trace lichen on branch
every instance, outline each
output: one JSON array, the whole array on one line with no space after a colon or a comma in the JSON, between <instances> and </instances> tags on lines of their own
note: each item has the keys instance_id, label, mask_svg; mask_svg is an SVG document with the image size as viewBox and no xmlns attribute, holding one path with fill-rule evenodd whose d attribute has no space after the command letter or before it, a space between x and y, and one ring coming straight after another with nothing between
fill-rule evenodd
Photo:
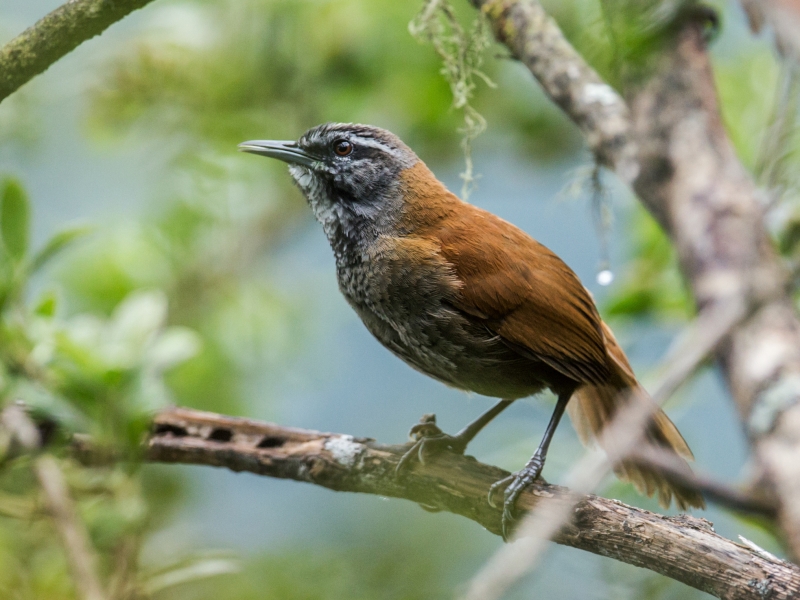
<instances>
[{"instance_id":1,"label":"lichen on branch","mask_svg":"<svg viewBox=\"0 0 800 600\"><path fill-rule=\"evenodd\" d=\"M120 20L135 10L146 5L153 0L70 0L38 21L0 49L0 102L34 77L44 71L83 42L101 33L112 24Z\"/></svg>"}]
</instances>

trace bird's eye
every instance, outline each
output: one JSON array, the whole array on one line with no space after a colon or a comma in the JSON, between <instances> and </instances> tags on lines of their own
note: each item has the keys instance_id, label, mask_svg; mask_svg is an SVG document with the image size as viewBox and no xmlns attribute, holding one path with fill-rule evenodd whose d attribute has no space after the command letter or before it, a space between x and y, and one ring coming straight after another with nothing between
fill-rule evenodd
<instances>
[{"instance_id":1,"label":"bird's eye","mask_svg":"<svg viewBox=\"0 0 800 600\"><path fill-rule=\"evenodd\" d=\"M347 156L352 153L354 148L353 144L349 141L344 139L339 139L334 142L333 145L334 152L339 156Z\"/></svg>"}]
</instances>

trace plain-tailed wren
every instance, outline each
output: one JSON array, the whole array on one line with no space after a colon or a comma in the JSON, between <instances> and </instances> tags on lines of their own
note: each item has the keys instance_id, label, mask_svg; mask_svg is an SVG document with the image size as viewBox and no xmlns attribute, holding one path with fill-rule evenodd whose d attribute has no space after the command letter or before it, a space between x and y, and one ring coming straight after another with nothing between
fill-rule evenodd
<instances>
[{"instance_id":1,"label":"plain-tailed wren","mask_svg":"<svg viewBox=\"0 0 800 600\"><path fill-rule=\"evenodd\" d=\"M419 437L397 468L445 448L461 453L480 429L514 400L550 388L559 400L537 452L523 469L494 485L488 498L504 486L504 531L512 519L514 504L521 491L541 473L551 438L566 408L583 442L596 438L632 390L645 395L613 334L599 316L593 300L572 270L555 254L510 223L465 202L449 192L410 148L389 131L369 126L349 124L325 124L307 131L298 141L247 141L238 147L243 151L287 161L289 170L325 231L334 252L340 290L371 333L388 349L416 369L448 385L503 400L455 436L444 435L433 423L420 424L411 431ZM699 493L672 484L657 472L625 461L615 471L647 495L657 494L662 505L668 506L673 496L680 508L704 506ZM663 412L658 411L647 429L646 440L687 460L693 456L680 433Z\"/></svg>"}]
</instances>

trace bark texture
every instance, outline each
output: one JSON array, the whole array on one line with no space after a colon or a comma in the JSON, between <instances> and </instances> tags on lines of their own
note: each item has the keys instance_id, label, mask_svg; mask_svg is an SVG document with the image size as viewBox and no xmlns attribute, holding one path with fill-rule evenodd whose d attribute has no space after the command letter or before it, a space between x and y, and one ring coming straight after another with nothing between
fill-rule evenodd
<instances>
[{"instance_id":1,"label":"bark texture","mask_svg":"<svg viewBox=\"0 0 800 600\"><path fill-rule=\"evenodd\" d=\"M418 465L402 479L397 478L394 470L406 446L380 444L370 439L282 427L277 425L185 409L171 409L158 415L146 450L149 461L206 465L317 484L335 491L359 492L407 499L423 504L426 508L451 512L469 518L499 536L502 510L492 508L485 499L490 485L509 473L470 458L447 453L423 466ZM573 517L553 541L658 572L722 599L733 600L789 599L800 594L800 569L792 564L776 560L717 535L708 521L688 516L667 517L590 494L575 507ZM557 502L568 496L566 488L536 482L521 496L519 506L528 510L544 502Z\"/></svg>"},{"instance_id":2,"label":"bark texture","mask_svg":"<svg viewBox=\"0 0 800 600\"><path fill-rule=\"evenodd\" d=\"M623 98L590 67L568 42L556 23L537 1L513 0L470 0L473 6L479 9L489 18L497 39L508 47L513 57L522 62L540 82L544 91L576 124L585 136L589 147L603 164L615 170L625 182L631 182L638 173L635 148L631 142L630 130L631 126L629 110Z\"/></svg>"},{"instance_id":3,"label":"bark texture","mask_svg":"<svg viewBox=\"0 0 800 600\"><path fill-rule=\"evenodd\" d=\"M43 72L59 59L73 50L83 42L101 33L112 24L126 16L131 12L144 6L153 0L70 0L60 7L47 15L0 49L0 102L35 76Z\"/></svg>"},{"instance_id":4,"label":"bark texture","mask_svg":"<svg viewBox=\"0 0 800 600\"><path fill-rule=\"evenodd\" d=\"M780 505L778 517L795 557L800 556L800 354L800 328L788 289L788 274L769 237L764 220L765 199L737 157L720 118L709 59L699 26L688 25L682 29L669 53L665 54L657 75L631 97L635 136L640 142L641 174L634 189L669 233L697 304L701 309L737 297L760 306L751 318L733 330L728 342L716 354L757 457L764 482L773 488Z\"/></svg>"},{"instance_id":5,"label":"bark texture","mask_svg":"<svg viewBox=\"0 0 800 600\"><path fill-rule=\"evenodd\" d=\"M703 34L702 13L680 15L648 78L625 89L625 99L607 86L598 94L602 80L568 42L536 0L470 0L489 17L497 37L531 71L547 93L583 131L591 149L632 188L670 236L678 252L681 267L700 309L733 301L757 308L752 316L735 329L714 355L722 368L759 463L761 483L770 488L779 501L779 521L794 557L800 556L800 324L789 293L787 272L772 245L763 217L765 203L752 178L737 157L721 121L711 66Z\"/></svg>"}]
</instances>

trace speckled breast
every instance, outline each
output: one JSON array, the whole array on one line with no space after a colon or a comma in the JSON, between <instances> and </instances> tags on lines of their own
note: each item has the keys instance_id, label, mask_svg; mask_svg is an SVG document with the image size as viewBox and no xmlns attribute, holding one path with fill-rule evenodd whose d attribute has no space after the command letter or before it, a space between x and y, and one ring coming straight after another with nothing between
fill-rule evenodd
<instances>
[{"instance_id":1,"label":"speckled breast","mask_svg":"<svg viewBox=\"0 0 800 600\"><path fill-rule=\"evenodd\" d=\"M402 253L384 247L370 249L358 255L343 256L336 262L340 290L371 333L388 349L414 368L450 386L489 396L508 398L524 397L537 392L547 384L536 375L530 360L519 355L483 325L471 320L452 306L454 290L444 283L440 264L402 261Z\"/></svg>"}]
</instances>

